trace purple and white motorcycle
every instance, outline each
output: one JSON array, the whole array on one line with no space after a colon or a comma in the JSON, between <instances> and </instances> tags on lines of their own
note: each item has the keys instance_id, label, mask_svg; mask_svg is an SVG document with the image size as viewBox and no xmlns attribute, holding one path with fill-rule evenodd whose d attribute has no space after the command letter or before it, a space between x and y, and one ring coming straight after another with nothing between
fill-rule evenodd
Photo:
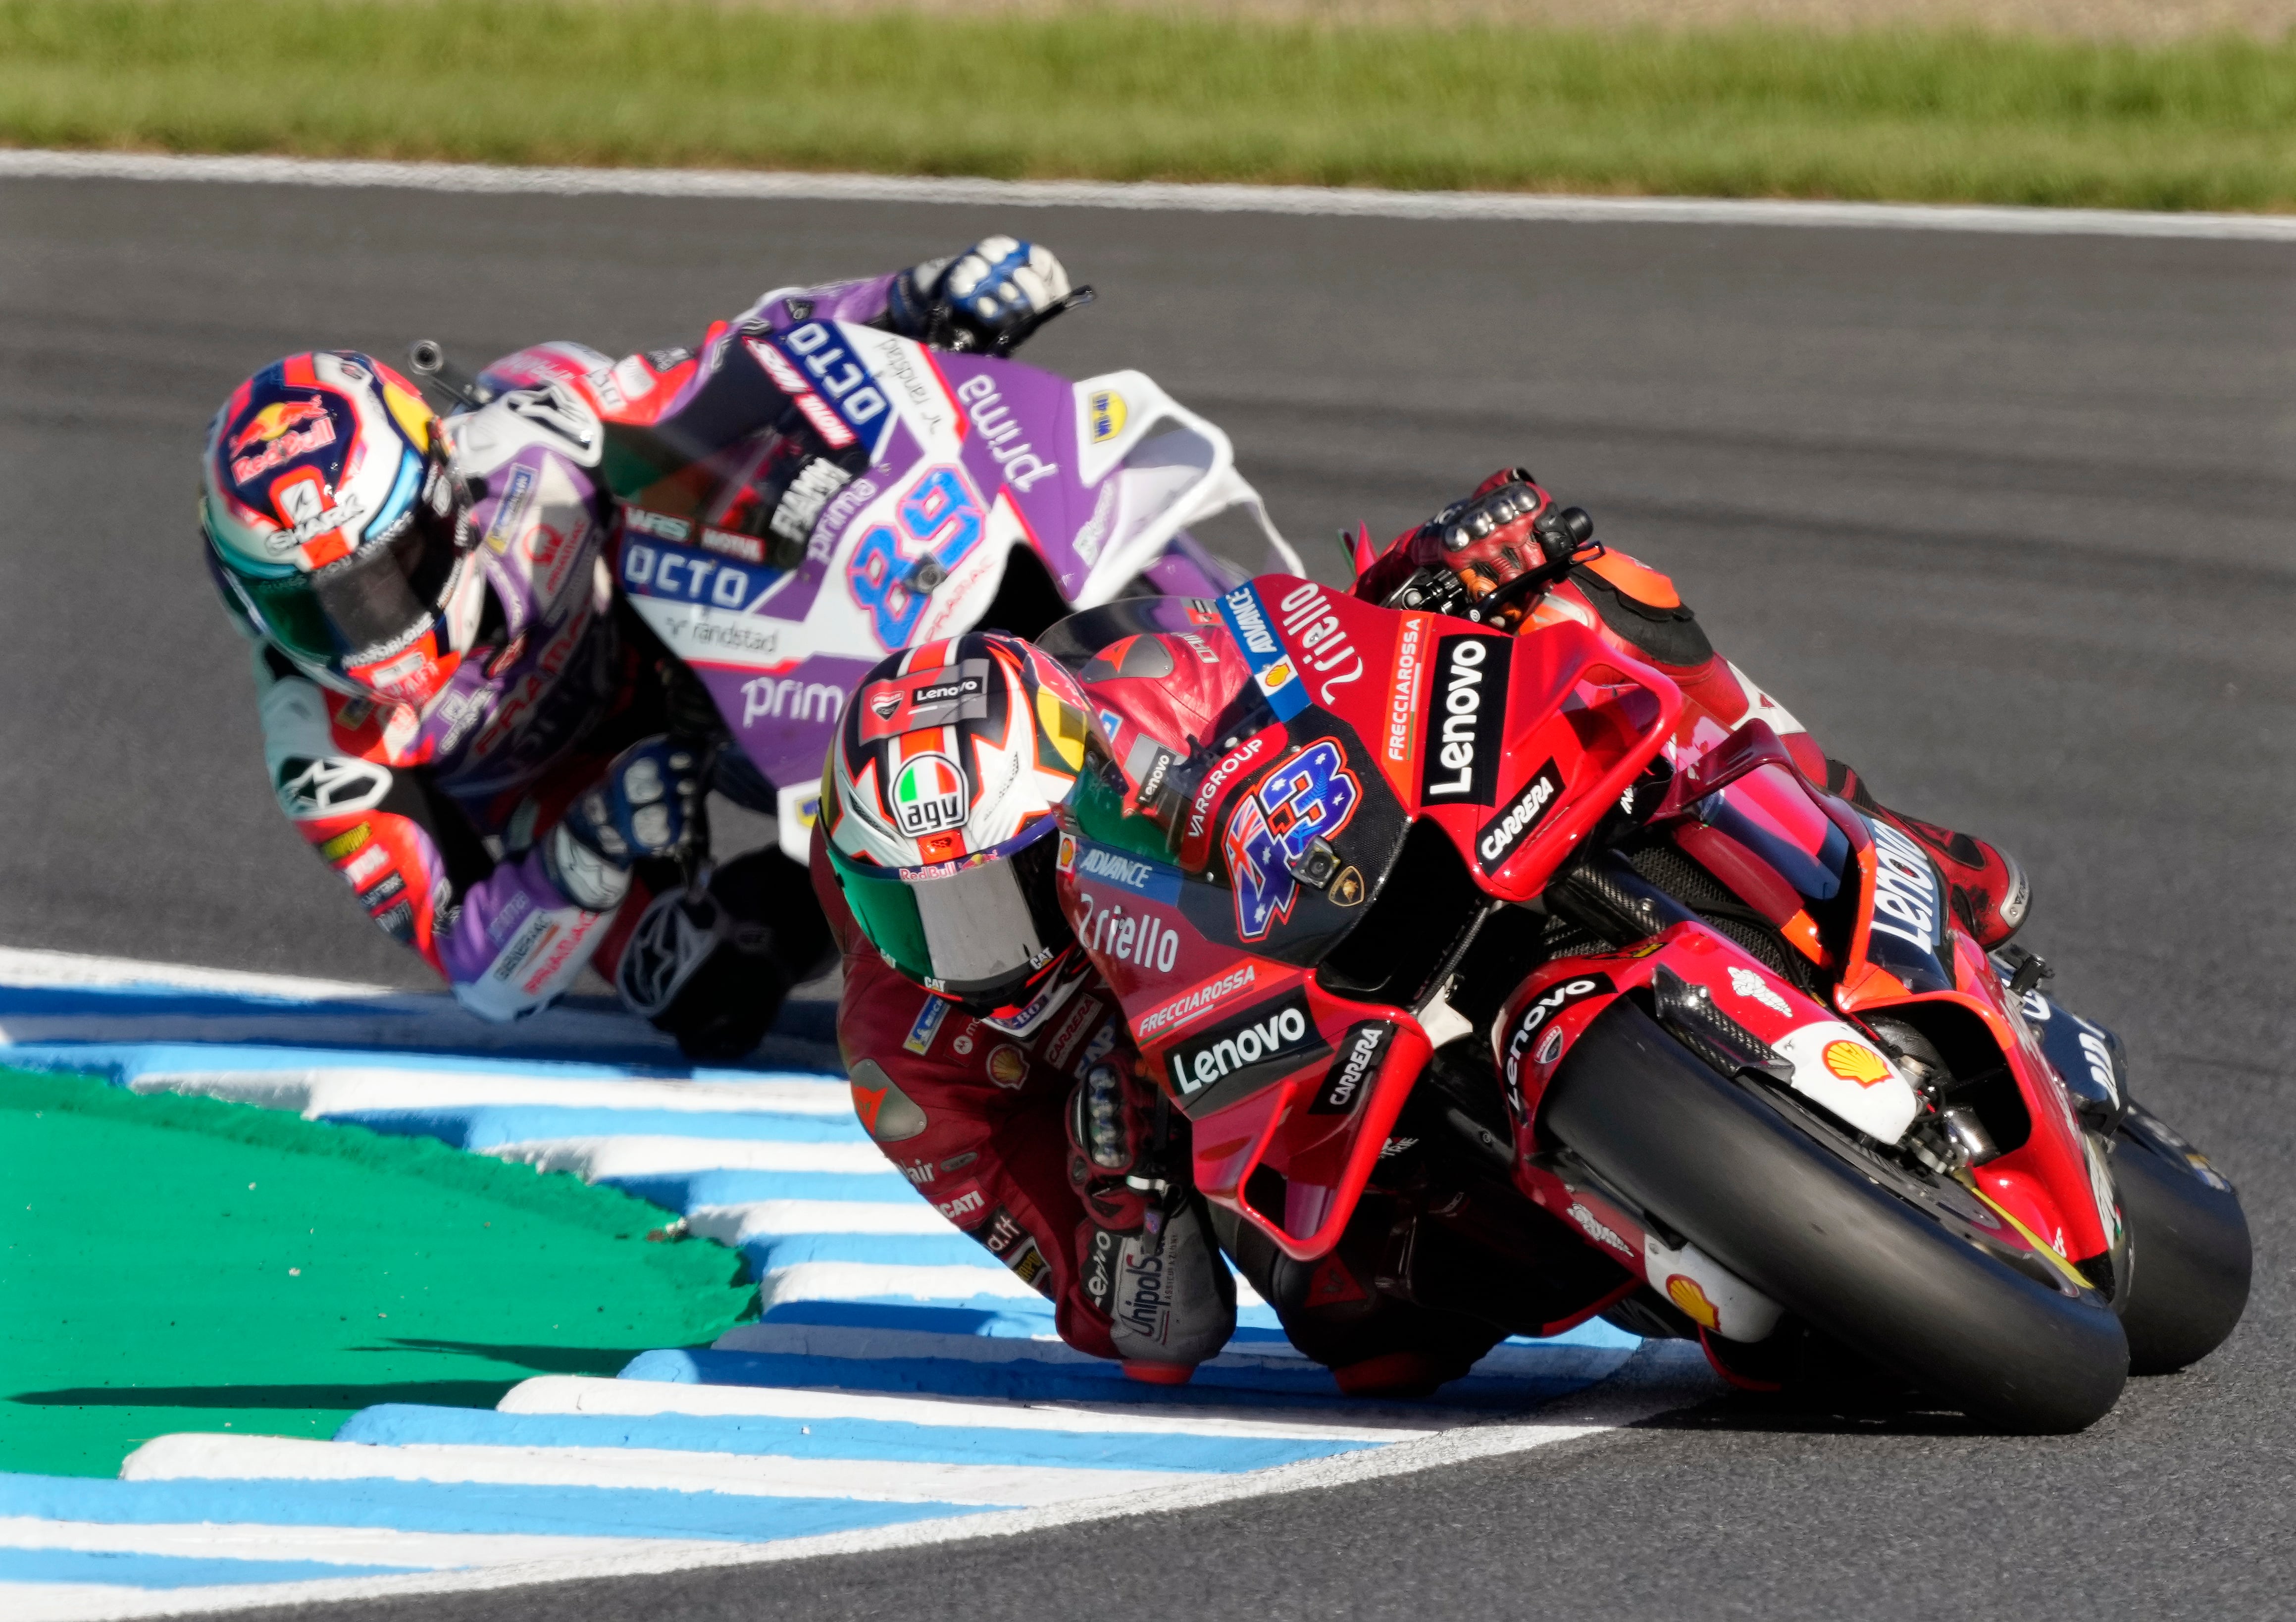
<instances>
[{"instance_id":1,"label":"purple and white motorcycle","mask_svg":"<svg viewBox=\"0 0 2296 1622\"><path fill-rule=\"evenodd\" d=\"M1255 573L1304 572L1298 555L1271 524L1259 497L1236 471L1228 437L1136 370L1073 381L989 353L948 353L874 328L819 319L750 341L759 359L833 447L865 446L869 465L824 502L797 567L766 566L760 547L726 520L756 471L741 448L711 459L716 492L680 514L655 511L644 496L625 506L610 556L616 582L634 611L705 687L733 746L719 750L713 785L731 799L775 819L782 851L806 861L823 762L842 710L859 678L890 651L984 627L1034 638L1060 617L1131 594L1216 596ZM755 463L771 456L769 436L757 442Z\"/></svg>"}]
</instances>

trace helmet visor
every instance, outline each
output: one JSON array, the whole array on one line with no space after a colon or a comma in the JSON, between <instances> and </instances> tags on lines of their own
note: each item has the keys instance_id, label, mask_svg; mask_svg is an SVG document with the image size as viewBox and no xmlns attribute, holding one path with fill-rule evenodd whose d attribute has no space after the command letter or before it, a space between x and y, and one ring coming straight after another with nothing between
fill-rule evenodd
<instances>
[{"instance_id":1,"label":"helmet visor","mask_svg":"<svg viewBox=\"0 0 2296 1622\"><path fill-rule=\"evenodd\" d=\"M360 655L381 655L404 644L429 624L441 605L459 556L451 528L427 522L428 508L418 506L414 521L389 541L363 547L310 575L314 596L348 663L363 663Z\"/></svg>"},{"instance_id":2,"label":"helmet visor","mask_svg":"<svg viewBox=\"0 0 2296 1622\"><path fill-rule=\"evenodd\" d=\"M455 514L441 515L418 501L412 522L389 540L369 543L316 572L256 577L224 564L223 571L264 632L287 652L336 668L382 655L410 641L430 623L447 596L463 554L457 546Z\"/></svg>"},{"instance_id":3,"label":"helmet visor","mask_svg":"<svg viewBox=\"0 0 2296 1622\"><path fill-rule=\"evenodd\" d=\"M1057 844L1053 819L1046 816L1014 840L946 873L923 877L914 869L887 869L856 863L831 846L848 903L866 937L906 976L960 1001L994 1008L1006 1005L1073 937L1059 908L1053 880Z\"/></svg>"}]
</instances>

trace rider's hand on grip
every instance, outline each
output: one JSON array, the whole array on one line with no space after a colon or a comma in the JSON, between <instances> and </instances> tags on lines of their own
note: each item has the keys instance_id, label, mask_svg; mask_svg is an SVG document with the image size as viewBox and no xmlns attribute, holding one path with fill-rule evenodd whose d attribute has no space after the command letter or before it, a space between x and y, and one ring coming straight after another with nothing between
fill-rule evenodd
<instances>
[{"instance_id":1,"label":"rider's hand on grip","mask_svg":"<svg viewBox=\"0 0 2296 1622\"><path fill-rule=\"evenodd\" d=\"M1557 508L1551 496L1538 485L1525 468L1508 468L1491 474L1466 498L1451 504L1412 534L1407 549L1409 560L1422 568L1447 571L1464 590L1471 603L1498 597L1503 602L1491 605L1505 623L1515 624L1528 601L1525 576L1538 577L1528 585L1560 578L1575 560L1591 549L1593 522L1580 507Z\"/></svg>"},{"instance_id":2,"label":"rider's hand on grip","mask_svg":"<svg viewBox=\"0 0 2296 1622\"><path fill-rule=\"evenodd\" d=\"M888 313L894 329L930 343L956 350L1007 352L1051 316L1089 297L1089 289L1073 289L1064 267L1049 249L1002 235L987 238L954 258L927 261L903 274L892 289Z\"/></svg>"},{"instance_id":3,"label":"rider's hand on grip","mask_svg":"<svg viewBox=\"0 0 2296 1622\"><path fill-rule=\"evenodd\" d=\"M1114 1056L1093 1063L1070 1096L1066 1122L1071 1151L1070 1176L1094 1223L1114 1231L1131 1232L1141 1229L1149 1210L1157 1206L1166 1182L1154 1140L1156 1110L1153 1091L1123 1061Z\"/></svg>"},{"instance_id":4,"label":"rider's hand on grip","mask_svg":"<svg viewBox=\"0 0 2296 1622\"><path fill-rule=\"evenodd\" d=\"M618 885L607 875L622 876L639 860L681 857L697 829L696 811L701 792L701 759L695 749L663 736L636 742L615 757L594 786L574 801L554 835L547 852L550 867L562 891L578 904L596 909L611 889L617 902L627 883Z\"/></svg>"}]
</instances>

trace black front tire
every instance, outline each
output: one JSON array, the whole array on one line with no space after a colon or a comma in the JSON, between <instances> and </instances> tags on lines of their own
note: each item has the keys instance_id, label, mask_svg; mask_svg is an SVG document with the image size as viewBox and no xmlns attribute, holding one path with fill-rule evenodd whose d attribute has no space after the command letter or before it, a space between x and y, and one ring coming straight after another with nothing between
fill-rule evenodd
<instances>
[{"instance_id":1,"label":"black front tire","mask_svg":"<svg viewBox=\"0 0 2296 1622\"><path fill-rule=\"evenodd\" d=\"M1824 1145L1779 1102L1715 1072L1632 1003L1621 999L1591 1025L1566 1058L1539 1106L1540 1126L1603 1179L1800 1318L1890 1371L1997 1430L2039 1434L2079 1431L2111 1410L2126 1381L2129 1350L2118 1317L2098 1295L2027 1272L1948 1229L1938 1217Z\"/></svg>"},{"instance_id":2,"label":"black front tire","mask_svg":"<svg viewBox=\"0 0 2296 1622\"><path fill-rule=\"evenodd\" d=\"M2210 1354L2225 1341L2241 1318L2250 1292L2252 1253L2249 1230L2237 1195L2222 1177L2193 1164L2191 1147L2148 1113L2134 1106L2116 1135L2111 1166L2132 1240L2128 1285L2118 1303L2129 1346L2132 1375L2172 1373Z\"/></svg>"}]
</instances>

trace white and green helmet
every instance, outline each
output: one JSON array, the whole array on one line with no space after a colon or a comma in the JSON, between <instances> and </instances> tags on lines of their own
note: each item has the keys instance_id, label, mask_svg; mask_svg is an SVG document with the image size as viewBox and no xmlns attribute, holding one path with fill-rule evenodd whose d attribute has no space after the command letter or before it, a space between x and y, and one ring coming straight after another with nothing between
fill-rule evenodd
<instances>
[{"instance_id":1,"label":"white and green helmet","mask_svg":"<svg viewBox=\"0 0 2296 1622\"><path fill-rule=\"evenodd\" d=\"M1091 724L1084 694L1068 671L1026 641L999 633L975 633L893 654L868 672L847 708L824 771L822 814L827 853L857 925L891 967L927 989L988 1016L1022 1007L1075 946L1053 887L1057 841L1053 809L1068 797L1083 766Z\"/></svg>"}]
</instances>

